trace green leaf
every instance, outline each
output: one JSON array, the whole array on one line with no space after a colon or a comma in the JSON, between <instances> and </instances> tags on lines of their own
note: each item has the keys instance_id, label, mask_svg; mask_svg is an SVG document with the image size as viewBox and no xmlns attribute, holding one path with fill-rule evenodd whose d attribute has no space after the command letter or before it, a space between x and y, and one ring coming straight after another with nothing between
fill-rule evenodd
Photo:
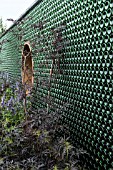
<instances>
[{"instance_id":1,"label":"green leaf","mask_svg":"<svg viewBox=\"0 0 113 170\"><path fill-rule=\"evenodd\" d=\"M6 137L5 140L6 142L7 140L8 144L12 144L13 142L11 138L10 137Z\"/></svg>"},{"instance_id":2,"label":"green leaf","mask_svg":"<svg viewBox=\"0 0 113 170\"><path fill-rule=\"evenodd\" d=\"M1 158L0 156L0 164L1 166L4 162L4 158Z\"/></svg>"},{"instance_id":3,"label":"green leaf","mask_svg":"<svg viewBox=\"0 0 113 170\"><path fill-rule=\"evenodd\" d=\"M56 164L53 168L53 170L58 170L57 166Z\"/></svg>"}]
</instances>

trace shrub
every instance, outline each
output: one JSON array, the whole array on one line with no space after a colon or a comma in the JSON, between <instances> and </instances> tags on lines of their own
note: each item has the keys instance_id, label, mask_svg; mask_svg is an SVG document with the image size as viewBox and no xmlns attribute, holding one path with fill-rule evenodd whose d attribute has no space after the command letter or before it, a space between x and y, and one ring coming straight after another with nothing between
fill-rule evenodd
<instances>
[{"instance_id":1,"label":"shrub","mask_svg":"<svg viewBox=\"0 0 113 170\"><path fill-rule=\"evenodd\" d=\"M70 134L69 129L67 125L62 125L60 119L63 117L60 113L60 109L55 112L48 113L43 107L43 109L33 110L29 100L27 100L27 115L24 111L24 107L23 103L24 99L24 92L22 87L17 81L16 84L8 83L5 78L5 84L3 81L1 85L3 87L1 91L1 97L0 116L1 120L0 133L1 137L0 138L0 163L1 169L6 170L4 169L13 170L70 170L81 169L79 157L80 154L85 154L86 152L81 149L79 153L76 149L70 142Z\"/></svg>"}]
</instances>

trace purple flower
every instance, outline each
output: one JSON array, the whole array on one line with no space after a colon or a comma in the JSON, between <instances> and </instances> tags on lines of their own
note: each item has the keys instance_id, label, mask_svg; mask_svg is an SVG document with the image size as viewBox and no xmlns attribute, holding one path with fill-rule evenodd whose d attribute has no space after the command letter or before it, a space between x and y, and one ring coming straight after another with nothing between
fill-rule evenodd
<instances>
[{"instance_id":1,"label":"purple flower","mask_svg":"<svg viewBox=\"0 0 113 170\"><path fill-rule=\"evenodd\" d=\"M6 81L8 84L9 80L9 76L7 72L6 74Z\"/></svg>"},{"instance_id":2,"label":"purple flower","mask_svg":"<svg viewBox=\"0 0 113 170\"><path fill-rule=\"evenodd\" d=\"M16 89L19 90L19 82L16 82Z\"/></svg>"},{"instance_id":3,"label":"purple flower","mask_svg":"<svg viewBox=\"0 0 113 170\"><path fill-rule=\"evenodd\" d=\"M2 109L5 105L5 94L4 94L1 99L1 103Z\"/></svg>"},{"instance_id":4,"label":"purple flower","mask_svg":"<svg viewBox=\"0 0 113 170\"><path fill-rule=\"evenodd\" d=\"M8 110L11 110L12 106L13 106L14 100L12 96L11 95L10 101L9 99L7 104Z\"/></svg>"},{"instance_id":5,"label":"purple flower","mask_svg":"<svg viewBox=\"0 0 113 170\"><path fill-rule=\"evenodd\" d=\"M2 84L2 89L1 89L3 92L4 88L4 84Z\"/></svg>"}]
</instances>

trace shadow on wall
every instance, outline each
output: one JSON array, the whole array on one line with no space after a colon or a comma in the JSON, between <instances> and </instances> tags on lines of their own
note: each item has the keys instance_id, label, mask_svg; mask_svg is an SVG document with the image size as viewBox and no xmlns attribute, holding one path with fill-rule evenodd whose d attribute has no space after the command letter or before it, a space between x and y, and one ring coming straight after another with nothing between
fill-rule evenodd
<instances>
[{"instance_id":1,"label":"shadow on wall","mask_svg":"<svg viewBox=\"0 0 113 170\"><path fill-rule=\"evenodd\" d=\"M22 84L25 86L26 94L27 95L30 93L33 86L33 80L34 82L33 75L33 65L32 54L29 40L28 42L25 43L24 46L22 53Z\"/></svg>"}]
</instances>

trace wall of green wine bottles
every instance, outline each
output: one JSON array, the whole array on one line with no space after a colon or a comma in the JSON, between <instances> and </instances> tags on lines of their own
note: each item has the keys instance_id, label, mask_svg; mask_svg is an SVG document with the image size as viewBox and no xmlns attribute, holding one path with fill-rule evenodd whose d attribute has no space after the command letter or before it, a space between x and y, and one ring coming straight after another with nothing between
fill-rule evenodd
<instances>
[{"instance_id":1,"label":"wall of green wine bottles","mask_svg":"<svg viewBox=\"0 0 113 170\"><path fill-rule=\"evenodd\" d=\"M113 2L110 0L86 0L82 1L78 0L73 1L67 0L45 0L41 1L38 1L0 38L0 70L7 71L11 76L16 78L21 76L21 54L25 42L29 40L32 50L32 55L34 63L34 83L33 106L36 110L40 107L44 107L51 111L58 110L62 113L62 122L69 125L73 141L75 141L91 155L86 157L85 161L90 165L90 169L107 170L113 167L112 156L113 156L112 151L113 147L112 143L113 139L113 130L112 126L113 122L112 101L113 97L112 96L113 91L112 87L113 79L113 73L112 66L113 58L112 54L113 46L113 18L112 14L113 8Z\"/></svg>"}]
</instances>

